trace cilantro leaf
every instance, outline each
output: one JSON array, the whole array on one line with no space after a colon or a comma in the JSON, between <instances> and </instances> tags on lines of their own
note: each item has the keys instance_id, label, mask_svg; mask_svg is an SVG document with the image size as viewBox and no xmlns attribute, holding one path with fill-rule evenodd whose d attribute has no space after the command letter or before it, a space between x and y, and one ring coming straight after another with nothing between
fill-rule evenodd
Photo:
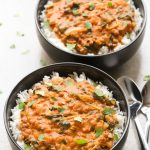
<instances>
[{"instance_id":1,"label":"cilantro leaf","mask_svg":"<svg viewBox=\"0 0 150 150\"><path fill-rule=\"evenodd\" d=\"M24 150L31 150L30 147L30 145L28 144L24 144Z\"/></svg>"},{"instance_id":2,"label":"cilantro leaf","mask_svg":"<svg viewBox=\"0 0 150 150\"><path fill-rule=\"evenodd\" d=\"M117 141L119 140L119 135L115 133L114 136L114 140Z\"/></svg>"},{"instance_id":3,"label":"cilantro leaf","mask_svg":"<svg viewBox=\"0 0 150 150\"><path fill-rule=\"evenodd\" d=\"M39 141L43 141L44 139L44 134L40 134L38 138Z\"/></svg>"},{"instance_id":4,"label":"cilantro leaf","mask_svg":"<svg viewBox=\"0 0 150 150\"><path fill-rule=\"evenodd\" d=\"M103 134L104 130L101 128L97 128L95 132L95 134L96 138L97 138Z\"/></svg>"},{"instance_id":5,"label":"cilantro leaf","mask_svg":"<svg viewBox=\"0 0 150 150\"><path fill-rule=\"evenodd\" d=\"M76 144L83 145L87 144L89 142L85 139L76 139L75 142Z\"/></svg>"},{"instance_id":6,"label":"cilantro leaf","mask_svg":"<svg viewBox=\"0 0 150 150\"><path fill-rule=\"evenodd\" d=\"M96 88L94 92L94 95L99 98L101 98L105 95L104 94L101 89L97 88Z\"/></svg>"},{"instance_id":7,"label":"cilantro leaf","mask_svg":"<svg viewBox=\"0 0 150 150\"><path fill-rule=\"evenodd\" d=\"M110 1L106 4L110 7L114 6L113 5L111 1Z\"/></svg>"},{"instance_id":8,"label":"cilantro leaf","mask_svg":"<svg viewBox=\"0 0 150 150\"><path fill-rule=\"evenodd\" d=\"M91 11L95 9L95 6L92 2L89 6L89 10Z\"/></svg>"},{"instance_id":9,"label":"cilantro leaf","mask_svg":"<svg viewBox=\"0 0 150 150\"><path fill-rule=\"evenodd\" d=\"M92 28L92 24L90 22L86 22L85 25L85 26L87 29L91 29Z\"/></svg>"},{"instance_id":10,"label":"cilantro leaf","mask_svg":"<svg viewBox=\"0 0 150 150\"><path fill-rule=\"evenodd\" d=\"M66 110L63 108L59 107L58 110L60 112L64 112Z\"/></svg>"},{"instance_id":11,"label":"cilantro leaf","mask_svg":"<svg viewBox=\"0 0 150 150\"><path fill-rule=\"evenodd\" d=\"M23 102L19 102L18 107L19 109L23 110L25 107L25 103Z\"/></svg>"},{"instance_id":12,"label":"cilantro leaf","mask_svg":"<svg viewBox=\"0 0 150 150\"><path fill-rule=\"evenodd\" d=\"M105 107L103 113L105 115L109 115L115 112L116 111L112 108L109 108Z\"/></svg>"},{"instance_id":13,"label":"cilantro leaf","mask_svg":"<svg viewBox=\"0 0 150 150\"><path fill-rule=\"evenodd\" d=\"M76 44L71 44L67 43L66 46L69 50L71 50L75 48L76 46Z\"/></svg>"},{"instance_id":14,"label":"cilantro leaf","mask_svg":"<svg viewBox=\"0 0 150 150\"><path fill-rule=\"evenodd\" d=\"M146 81L150 80L150 75L145 75L144 77L144 81Z\"/></svg>"}]
</instances>

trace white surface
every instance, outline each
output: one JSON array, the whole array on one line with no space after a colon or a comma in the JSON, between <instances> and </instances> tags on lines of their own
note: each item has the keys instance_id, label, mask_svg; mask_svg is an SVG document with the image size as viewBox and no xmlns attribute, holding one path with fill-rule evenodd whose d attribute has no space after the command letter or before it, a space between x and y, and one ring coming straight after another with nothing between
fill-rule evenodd
<instances>
[{"instance_id":1,"label":"white surface","mask_svg":"<svg viewBox=\"0 0 150 150\"><path fill-rule=\"evenodd\" d=\"M38 0L31 0L33 1L25 0L0 0L0 23L3 23L0 27L0 91L2 91L2 94L0 94L0 150L11 150L7 137L4 126L3 119L3 110L5 102L10 92L17 83L26 75L36 69L42 66L40 62L41 59L45 61L47 64L53 62L44 52L41 47L38 40L36 35L34 18L35 6ZM143 80L143 76L150 73L150 49L149 51L150 46L149 41L150 43L150 17L149 19L150 11L150 0L145 0L146 2L148 13L148 19L145 37L143 43L141 47L134 57L120 68L109 73L116 78L123 75L127 75L133 78L138 84L141 88L144 84ZM140 150L138 141L137 136L132 124L131 123L130 130L127 140L123 150ZM24 38L16 36L16 32L20 32L25 34ZM14 43L17 47L14 49L10 49L10 47ZM25 51L29 52L25 54L21 54ZM143 118L141 122L143 126Z\"/></svg>"}]
</instances>

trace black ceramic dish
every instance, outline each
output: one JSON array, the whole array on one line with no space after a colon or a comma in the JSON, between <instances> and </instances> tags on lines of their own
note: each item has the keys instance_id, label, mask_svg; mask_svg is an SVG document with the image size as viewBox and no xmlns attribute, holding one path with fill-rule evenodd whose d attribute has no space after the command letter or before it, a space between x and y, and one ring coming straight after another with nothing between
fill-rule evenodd
<instances>
[{"instance_id":1,"label":"black ceramic dish","mask_svg":"<svg viewBox=\"0 0 150 150\"><path fill-rule=\"evenodd\" d=\"M53 71L58 72L59 72L61 76L66 76L71 73L76 72L80 75L83 71L86 75L86 76L94 80L95 81L100 81L105 85L107 85L110 90L114 92L113 93L114 96L120 103L121 110L125 113L127 120L126 118L125 124L125 128L122 136L118 142L116 143L112 149L114 150L118 150L122 148L123 144L125 143L128 132L129 123L130 119L130 113L128 104L123 93L121 89L114 79L104 72L98 69L97 68L82 64L76 63L57 63L59 64L54 64L37 70L33 72L20 81L17 85L13 90L10 95L6 103L4 111L4 120L5 126L8 136L10 142L13 149L14 150L16 150L21 149L12 136L12 134L9 127L10 127L10 122L9 124L11 114L11 110L16 104L17 93L26 89L27 89L31 88L34 83L41 81L44 76L46 75L50 75Z\"/></svg>"},{"instance_id":2,"label":"black ceramic dish","mask_svg":"<svg viewBox=\"0 0 150 150\"><path fill-rule=\"evenodd\" d=\"M98 55L92 56L77 54L65 51L60 49L55 45L54 45L48 41L42 32L40 26L40 21L39 16L44 8L44 6L47 2L49 0L39 0L36 10L35 18L38 37L41 44L44 49L51 58L57 62L68 61L80 62L92 65L106 70L106 69L110 69L121 65L128 60L133 56L140 46L143 40L144 35L145 31L146 19L146 10L143 0L133 0L135 4L136 7L139 8L140 11L142 15L143 19L142 25L141 29L134 40L127 46L126 47L119 50L119 51L108 54L102 55Z\"/></svg>"}]
</instances>

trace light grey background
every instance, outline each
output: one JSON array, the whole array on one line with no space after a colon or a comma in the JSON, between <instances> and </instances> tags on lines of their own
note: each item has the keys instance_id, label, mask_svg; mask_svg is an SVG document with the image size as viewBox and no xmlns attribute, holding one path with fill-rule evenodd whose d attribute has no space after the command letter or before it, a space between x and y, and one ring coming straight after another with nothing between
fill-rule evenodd
<instances>
[{"instance_id":1,"label":"light grey background","mask_svg":"<svg viewBox=\"0 0 150 150\"><path fill-rule=\"evenodd\" d=\"M11 150L7 137L4 126L3 119L3 110L5 102L10 92L15 85L26 75L36 69L42 66L41 62L48 64L54 62L45 54L40 45L36 35L34 18L35 6L38 0L0 0L0 23L3 25L0 25L0 92L1 90L0 99L0 150ZM150 74L150 14L150 0L145 0L147 8L148 18L146 32L144 40L139 50L132 59L125 64L120 67L122 68L115 69L109 73L115 78L125 75L129 76L135 80L138 84L141 89L144 83L143 78L145 74ZM139 143L133 124L131 124L129 130L129 134L125 145L123 150L140 150ZM25 33L25 37L19 37L15 34L18 32ZM142 124L144 128L144 118L140 117L141 124ZM10 46L13 44L17 45L15 49L11 49Z\"/></svg>"}]
</instances>

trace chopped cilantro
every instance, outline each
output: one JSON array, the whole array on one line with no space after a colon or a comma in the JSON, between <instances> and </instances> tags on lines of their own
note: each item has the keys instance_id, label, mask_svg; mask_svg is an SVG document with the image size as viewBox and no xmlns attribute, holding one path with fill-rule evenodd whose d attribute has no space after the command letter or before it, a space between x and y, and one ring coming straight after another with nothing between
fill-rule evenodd
<instances>
[{"instance_id":1,"label":"chopped cilantro","mask_svg":"<svg viewBox=\"0 0 150 150\"><path fill-rule=\"evenodd\" d=\"M72 11L73 15L77 16L78 15L80 14L78 10L77 9L73 9Z\"/></svg>"},{"instance_id":2,"label":"chopped cilantro","mask_svg":"<svg viewBox=\"0 0 150 150\"><path fill-rule=\"evenodd\" d=\"M94 92L94 95L99 98L100 98L104 96L104 94L101 89L97 88L96 88Z\"/></svg>"},{"instance_id":3,"label":"chopped cilantro","mask_svg":"<svg viewBox=\"0 0 150 150\"><path fill-rule=\"evenodd\" d=\"M82 13L82 15L83 17L87 17L89 15L86 13Z\"/></svg>"},{"instance_id":4,"label":"chopped cilantro","mask_svg":"<svg viewBox=\"0 0 150 150\"><path fill-rule=\"evenodd\" d=\"M76 139L75 142L76 144L83 145L87 144L89 142L85 139Z\"/></svg>"},{"instance_id":5,"label":"chopped cilantro","mask_svg":"<svg viewBox=\"0 0 150 150\"><path fill-rule=\"evenodd\" d=\"M111 1L110 1L106 4L110 7L114 6L113 5Z\"/></svg>"},{"instance_id":6,"label":"chopped cilantro","mask_svg":"<svg viewBox=\"0 0 150 150\"><path fill-rule=\"evenodd\" d=\"M31 50L26 50L24 51L20 54L24 55L28 54L30 51Z\"/></svg>"},{"instance_id":7,"label":"chopped cilantro","mask_svg":"<svg viewBox=\"0 0 150 150\"><path fill-rule=\"evenodd\" d=\"M75 48L76 46L76 44L71 44L67 43L66 46L69 50L71 50Z\"/></svg>"},{"instance_id":8,"label":"chopped cilantro","mask_svg":"<svg viewBox=\"0 0 150 150\"><path fill-rule=\"evenodd\" d=\"M23 110L25 107L25 103L23 102L19 102L18 107L19 109Z\"/></svg>"},{"instance_id":9,"label":"chopped cilantro","mask_svg":"<svg viewBox=\"0 0 150 150\"><path fill-rule=\"evenodd\" d=\"M95 6L92 2L89 6L89 10L91 11L95 9Z\"/></svg>"},{"instance_id":10,"label":"chopped cilantro","mask_svg":"<svg viewBox=\"0 0 150 150\"><path fill-rule=\"evenodd\" d=\"M18 37L22 37L26 34L20 32L16 32L16 34Z\"/></svg>"},{"instance_id":11,"label":"chopped cilantro","mask_svg":"<svg viewBox=\"0 0 150 150\"><path fill-rule=\"evenodd\" d=\"M17 45L14 44L10 45L10 47L11 49L15 49L17 47L15 46Z\"/></svg>"},{"instance_id":12,"label":"chopped cilantro","mask_svg":"<svg viewBox=\"0 0 150 150\"><path fill-rule=\"evenodd\" d=\"M95 132L95 134L96 138L97 138L103 134L104 130L101 128L97 128Z\"/></svg>"},{"instance_id":13,"label":"chopped cilantro","mask_svg":"<svg viewBox=\"0 0 150 150\"><path fill-rule=\"evenodd\" d=\"M54 101L57 101L57 98L53 97L50 98Z\"/></svg>"},{"instance_id":14,"label":"chopped cilantro","mask_svg":"<svg viewBox=\"0 0 150 150\"><path fill-rule=\"evenodd\" d=\"M59 107L61 108L58 108L59 113L60 112L64 112L65 110L66 109Z\"/></svg>"},{"instance_id":15,"label":"chopped cilantro","mask_svg":"<svg viewBox=\"0 0 150 150\"><path fill-rule=\"evenodd\" d=\"M109 115L115 112L116 111L112 108L109 108L105 107L103 113L105 115Z\"/></svg>"},{"instance_id":16,"label":"chopped cilantro","mask_svg":"<svg viewBox=\"0 0 150 150\"><path fill-rule=\"evenodd\" d=\"M146 81L150 80L150 75L145 75L144 77L144 81Z\"/></svg>"},{"instance_id":17,"label":"chopped cilantro","mask_svg":"<svg viewBox=\"0 0 150 150\"><path fill-rule=\"evenodd\" d=\"M31 150L30 147L30 145L28 144L24 144L24 150Z\"/></svg>"},{"instance_id":18,"label":"chopped cilantro","mask_svg":"<svg viewBox=\"0 0 150 150\"><path fill-rule=\"evenodd\" d=\"M42 90L37 90L36 89L35 94L42 96L45 96L45 92Z\"/></svg>"},{"instance_id":19,"label":"chopped cilantro","mask_svg":"<svg viewBox=\"0 0 150 150\"><path fill-rule=\"evenodd\" d=\"M53 89L59 92L61 92L63 89L63 87L59 85L53 85L53 87L52 85Z\"/></svg>"},{"instance_id":20,"label":"chopped cilantro","mask_svg":"<svg viewBox=\"0 0 150 150\"><path fill-rule=\"evenodd\" d=\"M90 22L86 22L85 25L85 26L87 29L91 29L92 28L92 24Z\"/></svg>"},{"instance_id":21,"label":"chopped cilantro","mask_svg":"<svg viewBox=\"0 0 150 150\"><path fill-rule=\"evenodd\" d=\"M114 136L114 140L117 141L119 140L119 135L115 133Z\"/></svg>"},{"instance_id":22,"label":"chopped cilantro","mask_svg":"<svg viewBox=\"0 0 150 150\"><path fill-rule=\"evenodd\" d=\"M46 22L45 20L43 24L45 28L48 28L50 24L48 20Z\"/></svg>"},{"instance_id":23,"label":"chopped cilantro","mask_svg":"<svg viewBox=\"0 0 150 150\"><path fill-rule=\"evenodd\" d=\"M40 134L38 138L39 141L43 141L44 139L44 134Z\"/></svg>"}]
</instances>

